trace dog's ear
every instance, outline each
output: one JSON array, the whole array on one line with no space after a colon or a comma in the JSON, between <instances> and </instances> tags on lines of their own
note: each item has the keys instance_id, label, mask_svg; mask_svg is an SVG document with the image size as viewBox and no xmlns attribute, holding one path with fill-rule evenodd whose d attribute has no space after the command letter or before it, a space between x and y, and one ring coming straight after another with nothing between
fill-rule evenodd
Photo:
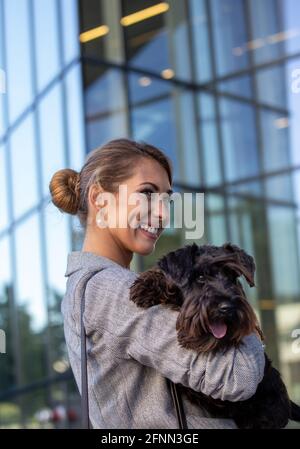
<instances>
[{"instance_id":1,"label":"dog's ear","mask_svg":"<svg viewBox=\"0 0 300 449\"><path fill-rule=\"evenodd\" d=\"M227 263L226 268L233 272L238 276L243 275L248 283L251 287L255 286L254 277L256 267L255 265L254 258L248 254L242 249L236 245L235 245L228 242L222 245L225 252L235 257L233 259L229 258Z\"/></svg>"},{"instance_id":2,"label":"dog's ear","mask_svg":"<svg viewBox=\"0 0 300 449\"><path fill-rule=\"evenodd\" d=\"M141 307L146 308L159 304L165 304L176 310L180 307L183 301L183 296L180 288L160 269L155 267L148 270L140 274L130 287L130 299L137 305Z\"/></svg>"}]
</instances>

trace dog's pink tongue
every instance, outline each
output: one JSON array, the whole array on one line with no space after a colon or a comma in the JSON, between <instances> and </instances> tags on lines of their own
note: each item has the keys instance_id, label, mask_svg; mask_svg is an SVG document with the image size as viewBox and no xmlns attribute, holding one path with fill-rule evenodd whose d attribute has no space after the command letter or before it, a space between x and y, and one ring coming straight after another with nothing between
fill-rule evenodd
<instances>
[{"instance_id":1,"label":"dog's pink tongue","mask_svg":"<svg viewBox=\"0 0 300 449\"><path fill-rule=\"evenodd\" d=\"M227 330L227 325L224 323L216 323L209 326L211 332L214 336L214 337L219 339L223 338L226 334Z\"/></svg>"}]
</instances>

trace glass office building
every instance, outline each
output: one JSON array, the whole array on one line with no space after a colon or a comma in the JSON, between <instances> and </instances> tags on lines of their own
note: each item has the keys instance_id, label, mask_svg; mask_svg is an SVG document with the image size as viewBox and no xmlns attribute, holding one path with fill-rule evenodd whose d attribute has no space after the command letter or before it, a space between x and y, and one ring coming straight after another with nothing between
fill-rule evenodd
<instances>
[{"instance_id":1,"label":"glass office building","mask_svg":"<svg viewBox=\"0 0 300 449\"><path fill-rule=\"evenodd\" d=\"M196 243L223 244L226 240L239 245L256 258L256 288L244 287L259 317L266 337L266 350L282 373L292 398L300 404L300 133L300 2L296 0L171 0L164 2L149 0L0 0L0 67L1 71L0 108L0 328L6 332L6 354L0 354L0 427L79 427L79 398L69 365L64 342L60 304L65 288L66 257L69 251L81 248L83 236L78 220L59 212L50 201L48 186L53 173L60 168L68 167L80 170L86 154L108 140L123 136L152 143L165 151L173 161L175 192L205 192L205 234ZM134 258L133 269L147 269L162 253L188 243L183 229L167 229L158 242L155 253L142 259Z\"/></svg>"}]
</instances>

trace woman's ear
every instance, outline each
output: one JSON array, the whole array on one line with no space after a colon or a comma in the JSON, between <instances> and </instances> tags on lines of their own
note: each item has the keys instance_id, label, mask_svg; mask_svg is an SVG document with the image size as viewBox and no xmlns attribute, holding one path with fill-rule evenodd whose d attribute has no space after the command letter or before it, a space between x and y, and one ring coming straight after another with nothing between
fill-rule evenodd
<instances>
[{"instance_id":1,"label":"woman's ear","mask_svg":"<svg viewBox=\"0 0 300 449\"><path fill-rule=\"evenodd\" d=\"M180 289L163 271L158 268L152 268L140 274L138 278L134 281L130 288L130 299L138 306L146 308L159 304L164 304L175 310L179 309L183 301L183 296Z\"/></svg>"},{"instance_id":2,"label":"woman's ear","mask_svg":"<svg viewBox=\"0 0 300 449\"><path fill-rule=\"evenodd\" d=\"M100 206L99 199L99 195L104 192L102 188L99 183L94 183L89 187L88 198L89 206L95 208L96 211L99 210L99 204Z\"/></svg>"}]
</instances>

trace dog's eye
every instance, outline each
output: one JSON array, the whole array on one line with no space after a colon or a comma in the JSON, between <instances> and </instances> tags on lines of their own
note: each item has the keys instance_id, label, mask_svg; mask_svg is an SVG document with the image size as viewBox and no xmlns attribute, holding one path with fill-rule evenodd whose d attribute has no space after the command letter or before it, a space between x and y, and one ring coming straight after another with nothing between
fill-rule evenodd
<instances>
[{"instance_id":1,"label":"dog's eye","mask_svg":"<svg viewBox=\"0 0 300 449\"><path fill-rule=\"evenodd\" d=\"M197 279L197 282L201 283L204 282L205 279L203 275L199 275Z\"/></svg>"}]
</instances>

